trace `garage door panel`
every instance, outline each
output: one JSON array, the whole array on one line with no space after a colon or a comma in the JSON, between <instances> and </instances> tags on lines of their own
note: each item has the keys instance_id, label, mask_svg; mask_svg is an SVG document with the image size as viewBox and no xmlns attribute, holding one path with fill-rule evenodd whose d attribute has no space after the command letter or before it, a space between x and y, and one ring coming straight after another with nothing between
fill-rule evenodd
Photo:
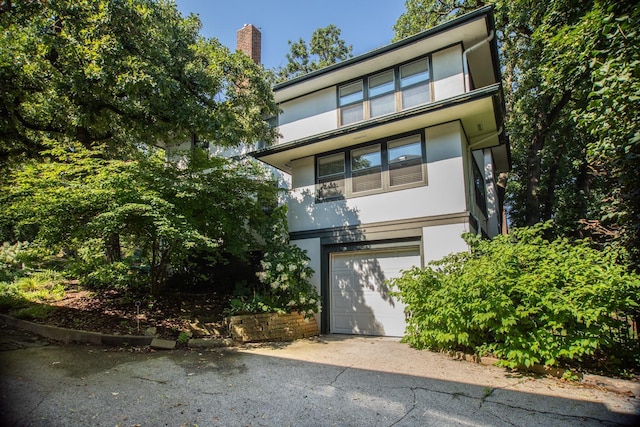
<instances>
[{"instance_id":1,"label":"garage door panel","mask_svg":"<svg viewBox=\"0 0 640 427\"><path fill-rule=\"evenodd\" d=\"M390 296L385 281L399 276L400 271L420 264L419 248L412 248L392 251L374 251L333 254L331 258L331 291L330 300L331 322L331 332L340 333L397 336L402 336L404 332L404 305Z\"/></svg>"}]
</instances>

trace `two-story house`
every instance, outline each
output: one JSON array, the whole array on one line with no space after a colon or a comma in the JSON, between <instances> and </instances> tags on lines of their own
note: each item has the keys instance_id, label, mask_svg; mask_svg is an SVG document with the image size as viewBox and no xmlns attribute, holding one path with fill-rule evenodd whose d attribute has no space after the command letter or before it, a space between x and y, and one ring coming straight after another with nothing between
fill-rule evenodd
<instances>
[{"instance_id":1,"label":"two-story house","mask_svg":"<svg viewBox=\"0 0 640 427\"><path fill-rule=\"evenodd\" d=\"M315 275L313 279L322 296L321 331L331 333L401 336L404 332L405 318L404 306L391 296L384 281L398 275L401 270L424 265L449 253L469 250L461 236L465 232L481 233L489 238L501 232L502 194L496 183L498 174L508 171L510 165L508 144L503 129L503 98L492 7L485 7L413 36L275 86L274 93L281 112L276 119L280 137L273 145L252 153L256 158L291 175L292 192L288 204L291 241L308 252Z\"/></svg>"}]
</instances>

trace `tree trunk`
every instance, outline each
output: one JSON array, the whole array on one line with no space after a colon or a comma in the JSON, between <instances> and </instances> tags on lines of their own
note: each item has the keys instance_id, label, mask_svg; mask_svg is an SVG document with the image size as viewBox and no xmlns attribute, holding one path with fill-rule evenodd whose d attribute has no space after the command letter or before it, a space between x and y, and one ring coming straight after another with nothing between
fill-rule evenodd
<instances>
[{"instance_id":1,"label":"tree trunk","mask_svg":"<svg viewBox=\"0 0 640 427\"><path fill-rule=\"evenodd\" d=\"M108 263L120 262L122 258L120 240L118 233L111 233L107 238L105 242L105 257Z\"/></svg>"},{"instance_id":2,"label":"tree trunk","mask_svg":"<svg viewBox=\"0 0 640 427\"><path fill-rule=\"evenodd\" d=\"M527 152L526 165L527 177L525 201L525 225L530 226L540 222L541 217L540 206L539 192L541 173L541 162L540 153L544 144L544 136L542 131L539 127L533 135Z\"/></svg>"}]
</instances>

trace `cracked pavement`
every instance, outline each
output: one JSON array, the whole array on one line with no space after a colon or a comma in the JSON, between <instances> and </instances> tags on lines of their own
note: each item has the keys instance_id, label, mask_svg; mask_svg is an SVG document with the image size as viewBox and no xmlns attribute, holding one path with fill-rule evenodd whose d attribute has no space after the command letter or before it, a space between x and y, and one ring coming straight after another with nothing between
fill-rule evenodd
<instances>
[{"instance_id":1,"label":"cracked pavement","mask_svg":"<svg viewBox=\"0 0 640 427\"><path fill-rule=\"evenodd\" d=\"M442 354L414 350L394 339L332 336L290 343L253 345L230 349L180 350L162 352L120 351L94 346L49 344L43 340L21 339L19 335L8 345L0 345L0 425L31 426L405 426L594 426L637 425L638 399L590 388L585 388L548 378L523 377L500 368L453 360Z\"/></svg>"}]
</instances>

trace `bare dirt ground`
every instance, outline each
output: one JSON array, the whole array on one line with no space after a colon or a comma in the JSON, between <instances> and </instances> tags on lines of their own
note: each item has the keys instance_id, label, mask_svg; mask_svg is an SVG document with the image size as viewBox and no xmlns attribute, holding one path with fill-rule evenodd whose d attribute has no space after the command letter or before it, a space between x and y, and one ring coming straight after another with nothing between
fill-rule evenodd
<instances>
[{"instance_id":1,"label":"bare dirt ground","mask_svg":"<svg viewBox=\"0 0 640 427\"><path fill-rule=\"evenodd\" d=\"M48 317L33 321L61 327L112 334L143 335L153 327L158 335L168 338L177 338L181 332L189 332L194 336L227 336L222 325L223 311L228 305L229 296L212 293L190 293L168 292L155 299L149 296L139 296L113 291L97 293L81 289L68 290L63 300L49 303L57 309Z\"/></svg>"}]
</instances>

